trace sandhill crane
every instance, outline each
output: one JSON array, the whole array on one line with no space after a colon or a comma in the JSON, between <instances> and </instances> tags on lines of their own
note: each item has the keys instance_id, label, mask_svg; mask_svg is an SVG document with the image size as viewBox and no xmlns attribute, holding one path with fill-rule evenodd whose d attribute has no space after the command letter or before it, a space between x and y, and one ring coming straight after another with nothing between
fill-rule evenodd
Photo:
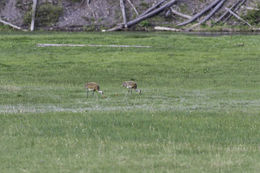
<instances>
[{"instance_id":1,"label":"sandhill crane","mask_svg":"<svg viewBox=\"0 0 260 173\"><path fill-rule=\"evenodd\" d=\"M132 95L132 91L133 89L140 94L141 94L141 90L139 89L137 89L137 83L133 81L127 81L123 82L122 86L128 89L128 93L130 91Z\"/></svg>"},{"instance_id":2,"label":"sandhill crane","mask_svg":"<svg viewBox=\"0 0 260 173\"><path fill-rule=\"evenodd\" d=\"M88 92L91 91L93 92L93 96L95 91L96 91L100 93L102 95L103 95L103 91L100 90L100 87L97 83L93 82L88 82L90 83L86 83L85 87L87 92L87 98L88 96Z\"/></svg>"}]
</instances>

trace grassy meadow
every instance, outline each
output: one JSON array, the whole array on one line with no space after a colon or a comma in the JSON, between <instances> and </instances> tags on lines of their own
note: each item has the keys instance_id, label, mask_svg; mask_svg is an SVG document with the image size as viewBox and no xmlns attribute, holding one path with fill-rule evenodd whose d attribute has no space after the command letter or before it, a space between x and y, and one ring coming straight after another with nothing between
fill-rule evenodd
<instances>
[{"instance_id":1,"label":"grassy meadow","mask_svg":"<svg viewBox=\"0 0 260 173\"><path fill-rule=\"evenodd\" d=\"M257 173L260 169L260 35L250 36L231 36L209 37L177 34L162 32L72 33L40 33L0 32L0 172L92 172L105 173L126 172L166 172L180 172L205 173L212 172ZM152 46L152 48L119 48L97 47L36 47L37 43L124 45L139 45ZM84 86L87 81L94 81L99 83L105 97L96 94L87 98ZM135 79L142 92L142 96L136 93L128 94L126 89L121 86L122 81Z\"/></svg>"}]
</instances>

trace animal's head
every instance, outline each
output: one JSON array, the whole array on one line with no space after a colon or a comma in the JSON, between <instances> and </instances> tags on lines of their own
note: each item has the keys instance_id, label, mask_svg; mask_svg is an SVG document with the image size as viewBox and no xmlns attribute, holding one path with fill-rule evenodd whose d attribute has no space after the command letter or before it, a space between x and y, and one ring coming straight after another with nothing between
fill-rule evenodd
<instances>
[{"instance_id":1,"label":"animal's head","mask_svg":"<svg viewBox=\"0 0 260 173\"><path fill-rule=\"evenodd\" d=\"M103 91L97 91L102 95L103 95Z\"/></svg>"}]
</instances>

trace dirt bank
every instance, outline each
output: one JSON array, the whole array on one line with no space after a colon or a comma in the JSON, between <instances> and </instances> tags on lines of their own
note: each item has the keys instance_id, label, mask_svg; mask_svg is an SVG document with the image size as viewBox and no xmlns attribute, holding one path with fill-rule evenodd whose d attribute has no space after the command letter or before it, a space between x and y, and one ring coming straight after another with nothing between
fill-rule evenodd
<instances>
[{"instance_id":1,"label":"dirt bank","mask_svg":"<svg viewBox=\"0 0 260 173\"><path fill-rule=\"evenodd\" d=\"M111 0L91 0L89 5L86 1L84 4L82 0L39 0L38 4L37 9L46 4L50 4L53 6L57 6L62 9L62 13L56 14L57 20L51 20L46 22L45 26L38 26L38 30L40 28L50 29L54 28L65 29L82 28L86 30L91 30L107 28L111 27L121 22L122 20L121 12L120 8L119 1ZM14 24L18 26L27 27L29 26L28 20L30 16L32 2L25 0L2 0L0 3L0 14L1 18ZM213 0L180 0L172 7L178 11L191 16L195 14L209 4ZM150 25L167 25L172 26L177 24L185 20L184 18L177 16L173 14L168 9L156 17L140 24L144 27ZM150 7L160 0L131 0L134 5L139 13ZM130 4L126 2L126 11L128 20L133 19L137 16L134 11ZM254 7L257 1L258 0L248 0L245 5L249 6ZM237 0L227 0L224 6L229 6ZM222 9L212 18L215 19L223 13L224 9ZM245 13L245 9L241 8L239 12L241 14ZM233 25L239 24L239 22L233 20ZM48 11L49 14L53 11Z\"/></svg>"}]
</instances>

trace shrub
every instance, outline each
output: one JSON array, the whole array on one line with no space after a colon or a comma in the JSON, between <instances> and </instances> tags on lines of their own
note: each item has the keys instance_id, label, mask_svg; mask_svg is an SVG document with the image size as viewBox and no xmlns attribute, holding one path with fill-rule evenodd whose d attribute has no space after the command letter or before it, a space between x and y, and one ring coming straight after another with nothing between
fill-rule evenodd
<instances>
[{"instance_id":1,"label":"shrub","mask_svg":"<svg viewBox=\"0 0 260 173\"><path fill-rule=\"evenodd\" d=\"M259 24L260 22L260 10L250 10L250 12L249 10L245 16L242 17L250 23L250 24L255 25ZM257 8L260 9L260 3Z\"/></svg>"},{"instance_id":2,"label":"shrub","mask_svg":"<svg viewBox=\"0 0 260 173\"><path fill-rule=\"evenodd\" d=\"M142 20L139 24L139 26L144 27L149 27L151 25L149 21L145 20L143 22Z\"/></svg>"},{"instance_id":3,"label":"shrub","mask_svg":"<svg viewBox=\"0 0 260 173\"><path fill-rule=\"evenodd\" d=\"M57 5L53 5L50 3L44 3L37 8L35 22L35 26L41 27L46 26L50 26L55 23L58 22L59 17L62 15L63 10L61 6ZM29 25L31 21L32 12L31 10L25 14L24 19L24 23L25 25Z\"/></svg>"}]
</instances>

